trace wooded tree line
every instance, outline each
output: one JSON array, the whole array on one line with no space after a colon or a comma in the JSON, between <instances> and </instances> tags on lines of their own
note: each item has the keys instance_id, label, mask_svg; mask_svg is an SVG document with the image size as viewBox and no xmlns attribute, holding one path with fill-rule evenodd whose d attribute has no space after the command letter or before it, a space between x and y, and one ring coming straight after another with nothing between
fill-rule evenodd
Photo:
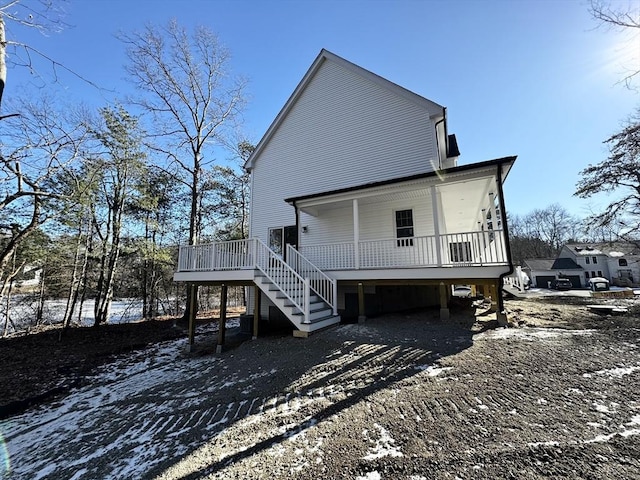
<instances>
[{"instance_id":1,"label":"wooded tree line","mask_svg":"<svg viewBox=\"0 0 640 480\"><path fill-rule=\"evenodd\" d=\"M86 300L93 300L95 325L108 321L114 297L142 298L144 319L167 313L176 314L182 292L171 282L179 244L247 237L249 176L241 167L254 147L240 135L239 117L244 103L245 81L228 72L229 53L210 30L200 27L189 33L174 21L162 27L152 26L120 37L129 59L125 71L136 93L125 100L93 110L83 105L61 105L52 90L42 90L21 97L4 87L12 69L0 68L1 100L0 131L0 312L4 313L3 334L20 327L12 323L10 308L18 293L28 292L38 299L32 322L43 322L44 298L65 299L63 323L66 328L74 321ZM16 48L29 48L5 36L5 23L15 21L37 26L31 9L20 15L21 2L12 1L0 7L0 67L6 66ZM36 287L22 288L35 273L40 277ZM42 2L42 8L49 10L54 3Z\"/></svg>"},{"instance_id":2,"label":"wooded tree line","mask_svg":"<svg viewBox=\"0 0 640 480\"><path fill-rule=\"evenodd\" d=\"M570 213L559 204L555 203L544 208L536 209L524 215L507 214L512 259L516 265L521 265L525 259L546 258L555 258L564 244L575 242L610 242L624 239L623 226L617 223L602 225L595 224L591 217L581 218Z\"/></svg>"}]
</instances>

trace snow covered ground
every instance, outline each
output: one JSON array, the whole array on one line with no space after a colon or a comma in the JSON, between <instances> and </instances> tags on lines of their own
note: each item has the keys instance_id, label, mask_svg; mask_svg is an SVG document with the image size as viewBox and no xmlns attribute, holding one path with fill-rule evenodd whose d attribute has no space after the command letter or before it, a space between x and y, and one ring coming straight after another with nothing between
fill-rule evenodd
<instances>
[{"instance_id":1,"label":"snow covered ground","mask_svg":"<svg viewBox=\"0 0 640 480\"><path fill-rule=\"evenodd\" d=\"M126 323L142 319L142 301L137 299L117 299L112 302L111 314L109 323ZM37 302L35 299L31 300L27 297L15 295L13 298L10 314L13 321L17 326L25 326L31 324L33 321L37 307ZM49 324L60 323L63 318L66 305L66 300L45 300L43 315L44 323ZM94 319L94 300L90 299L85 301L81 312L76 312L73 319L74 323L85 326L93 325Z\"/></svg>"}]
</instances>

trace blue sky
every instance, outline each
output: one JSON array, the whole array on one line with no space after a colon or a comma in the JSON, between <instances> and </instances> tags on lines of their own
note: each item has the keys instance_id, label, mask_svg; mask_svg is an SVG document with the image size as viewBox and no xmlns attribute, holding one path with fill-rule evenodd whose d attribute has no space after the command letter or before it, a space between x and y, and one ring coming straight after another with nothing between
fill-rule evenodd
<instances>
[{"instance_id":1,"label":"blue sky","mask_svg":"<svg viewBox=\"0 0 640 480\"><path fill-rule=\"evenodd\" d=\"M257 143L322 47L448 108L449 131L457 135L462 165L514 154L519 158L505 185L507 211L520 215L556 202L580 217L600 208L604 201L585 201L572 196L581 169L606 157L603 140L617 131L639 103L639 94L616 84L627 68L640 68L640 37L599 28L588 12L586 1L574 0L465 1L371 0L232 1L148 0L70 0L65 6L68 29L46 36L8 26L8 35L33 46L108 90L101 92L62 72L55 88L65 87L68 98L101 107L130 88L123 80L124 47L114 36L119 31L139 30L147 23L164 23L172 17L187 27L202 23L216 32L232 54L232 72L247 77L249 102L244 115L244 129L249 139ZM6 96L35 78L24 69L10 70ZM38 71L47 78L51 73L48 64L38 63Z\"/></svg>"}]
</instances>

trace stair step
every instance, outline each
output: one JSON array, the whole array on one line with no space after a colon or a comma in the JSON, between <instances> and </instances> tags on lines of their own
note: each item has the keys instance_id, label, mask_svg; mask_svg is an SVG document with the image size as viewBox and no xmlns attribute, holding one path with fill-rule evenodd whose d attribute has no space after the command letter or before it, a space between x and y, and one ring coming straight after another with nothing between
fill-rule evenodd
<instances>
[{"instance_id":1,"label":"stair step","mask_svg":"<svg viewBox=\"0 0 640 480\"><path fill-rule=\"evenodd\" d=\"M309 333L321 330L330 326L338 324L341 320L341 316L334 316L333 315L319 319L307 324L303 324L298 328L302 332Z\"/></svg>"}]
</instances>

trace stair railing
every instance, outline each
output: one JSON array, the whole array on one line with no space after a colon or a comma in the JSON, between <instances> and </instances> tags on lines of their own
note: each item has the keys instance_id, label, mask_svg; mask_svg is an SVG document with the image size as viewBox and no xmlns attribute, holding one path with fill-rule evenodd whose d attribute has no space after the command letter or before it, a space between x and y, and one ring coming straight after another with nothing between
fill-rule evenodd
<instances>
[{"instance_id":1,"label":"stair railing","mask_svg":"<svg viewBox=\"0 0 640 480\"><path fill-rule=\"evenodd\" d=\"M299 274L292 268L277 254L272 250L261 240L256 238L255 241L255 266L259 270L291 301L293 305L301 311L303 315L303 323L309 323L310 307L310 283L309 278L305 278Z\"/></svg>"},{"instance_id":2,"label":"stair railing","mask_svg":"<svg viewBox=\"0 0 640 480\"><path fill-rule=\"evenodd\" d=\"M337 281L326 274L309 260L300 253L296 248L287 243L287 263L301 276L309 279L311 289L324 301L332 308L333 315L337 315Z\"/></svg>"}]
</instances>

